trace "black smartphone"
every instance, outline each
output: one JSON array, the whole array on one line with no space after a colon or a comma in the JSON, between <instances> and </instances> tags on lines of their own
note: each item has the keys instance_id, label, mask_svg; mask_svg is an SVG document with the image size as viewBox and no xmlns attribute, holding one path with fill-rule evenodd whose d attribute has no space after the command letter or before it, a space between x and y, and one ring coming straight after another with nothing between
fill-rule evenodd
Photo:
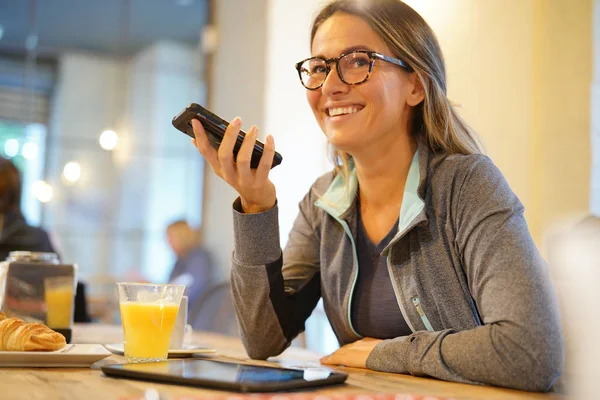
<instances>
[{"instance_id":1,"label":"black smartphone","mask_svg":"<svg viewBox=\"0 0 600 400\"><path fill-rule=\"evenodd\" d=\"M210 143L216 149L218 149L222 141L227 127L229 123L206 109L200 105L195 103L191 103L173 119L172 123L175 128L193 138L195 138L190 120L194 118L200 121L204 128ZM251 168L257 168L264 151L264 144L257 140L255 143L251 158ZM246 132L240 129L233 151L235 160L243 142ZM282 155L275 151L273 162L271 168L275 167L282 162Z\"/></svg>"}]
</instances>

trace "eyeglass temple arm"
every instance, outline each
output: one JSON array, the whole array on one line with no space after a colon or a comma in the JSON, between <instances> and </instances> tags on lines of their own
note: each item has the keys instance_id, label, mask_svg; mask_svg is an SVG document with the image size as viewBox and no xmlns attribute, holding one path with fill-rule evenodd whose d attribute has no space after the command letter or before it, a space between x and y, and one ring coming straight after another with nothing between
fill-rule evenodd
<instances>
[{"instance_id":1,"label":"eyeglass temple arm","mask_svg":"<svg viewBox=\"0 0 600 400\"><path fill-rule=\"evenodd\" d=\"M401 67L409 71L412 71L412 68L407 65L406 63L399 59L383 55L384 54L376 53L372 53L372 56L379 59L392 63Z\"/></svg>"}]
</instances>

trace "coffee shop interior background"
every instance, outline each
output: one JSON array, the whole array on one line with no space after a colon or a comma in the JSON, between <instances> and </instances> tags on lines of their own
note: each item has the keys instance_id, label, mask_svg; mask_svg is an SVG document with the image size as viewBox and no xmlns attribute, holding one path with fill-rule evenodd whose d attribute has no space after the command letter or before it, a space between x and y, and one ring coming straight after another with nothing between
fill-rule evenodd
<instances>
[{"instance_id":1,"label":"coffee shop interior background","mask_svg":"<svg viewBox=\"0 0 600 400\"><path fill-rule=\"evenodd\" d=\"M114 280L134 276L158 282L166 280L174 261L163 232L169 222L182 217L202 229L204 241L222 281L227 279L233 242L231 204L236 194L209 170L186 136L171 127L171 118L190 102L202 103L227 120L241 115L245 129L255 124L261 128L260 139L271 133L284 162L271 173L277 187L282 245L286 242L300 200L317 177L330 169L325 140L312 115L293 66L296 61L309 56L309 24L323 0L295 2L287 0L0 0L0 155L13 159L24 175L23 208L29 222L47 229L63 261L78 263L80 276L88 282L91 299L114 295ZM543 255L547 254L546 236L560 221L600 210L600 0L489 0L407 0L431 25L438 35L447 63L449 96L469 123L480 133L487 151L523 203L530 230ZM307 326L307 346L322 352L336 346L319 304ZM97 317L112 319L98 311Z\"/></svg>"},{"instance_id":2,"label":"coffee shop interior background","mask_svg":"<svg viewBox=\"0 0 600 400\"><path fill-rule=\"evenodd\" d=\"M0 5L0 22L3 31L0 41L0 154L11 158L21 169L24 177L23 210L29 222L48 229L62 259L80 264L80 275L86 279L121 275L135 269L151 280L161 281L167 278L174 259L166 242L164 231L168 223L177 218L185 218L195 225L201 224L203 176L203 161L185 137L176 133L171 126L171 119L187 102L204 102L203 61L199 40L208 16L206 1L121 1L83 2L71 0L27 1L1 0Z\"/></svg>"}]
</instances>

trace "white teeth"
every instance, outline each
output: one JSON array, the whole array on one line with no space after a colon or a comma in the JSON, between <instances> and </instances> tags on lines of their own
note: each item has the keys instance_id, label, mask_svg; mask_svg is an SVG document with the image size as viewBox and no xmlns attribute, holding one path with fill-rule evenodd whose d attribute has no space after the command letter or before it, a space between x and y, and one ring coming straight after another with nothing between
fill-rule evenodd
<instances>
[{"instance_id":1,"label":"white teeth","mask_svg":"<svg viewBox=\"0 0 600 400\"><path fill-rule=\"evenodd\" d=\"M350 114L358 112L360 110L359 107L353 106L349 106L351 107L344 107L330 108L328 111L330 116L334 116L346 114Z\"/></svg>"}]
</instances>

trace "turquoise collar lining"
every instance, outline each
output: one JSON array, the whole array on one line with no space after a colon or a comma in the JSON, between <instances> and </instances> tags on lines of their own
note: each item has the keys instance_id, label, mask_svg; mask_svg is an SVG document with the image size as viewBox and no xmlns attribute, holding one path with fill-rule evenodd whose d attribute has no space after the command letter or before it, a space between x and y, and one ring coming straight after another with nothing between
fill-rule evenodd
<instances>
[{"instance_id":1,"label":"turquoise collar lining","mask_svg":"<svg viewBox=\"0 0 600 400\"><path fill-rule=\"evenodd\" d=\"M402 233L424 208L424 202L418 195L418 188L420 181L420 176L418 154L418 150L413 157L405 185L405 188L400 212L399 221L398 232Z\"/></svg>"},{"instance_id":2,"label":"turquoise collar lining","mask_svg":"<svg viewBox=\"0 0 600 400\"><path fill-rule=\"evenodd\" d=\"M355 198L358 185L358 181L354 166L351 166L349 181L349 186L346 190L343 176L340 174L335 177L328 189L322 197L315 202L316 206L324 210L333 217L339 220L341 215L349 209ZM400 212L398 229L399 233L404 231L414 219L424 209L424 202L418 195L417 191L420 181L418 149L412 159L407 178Z\"/></svg>"}]
</instances>

